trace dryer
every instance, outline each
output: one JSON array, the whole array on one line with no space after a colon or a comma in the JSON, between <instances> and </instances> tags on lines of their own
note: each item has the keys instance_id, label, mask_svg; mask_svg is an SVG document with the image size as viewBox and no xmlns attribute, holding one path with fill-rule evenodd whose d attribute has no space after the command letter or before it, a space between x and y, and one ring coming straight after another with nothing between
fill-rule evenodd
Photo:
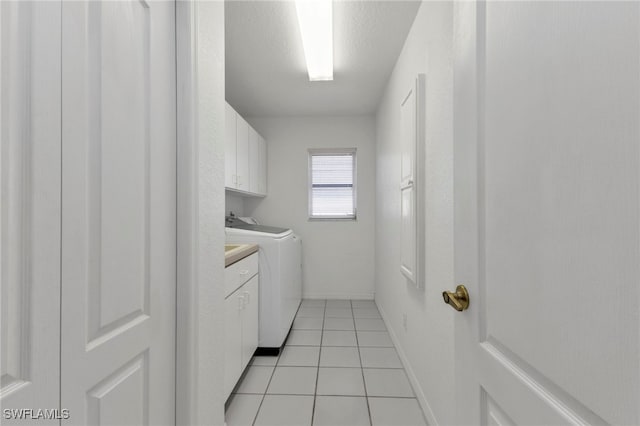
<instances>
[{"instance_id":1,"label":"dryer","mask_svg":"<svg viewBox=\"0 0 640 426\"><path fill-rule=\"evenodd\" d=\"M226 231L226 243L254 243L259 245L259 291L260 295L259 312L259 352L277 354L284 343L289 332L301 301L302 292L301 239L290 229L248 224L236 218L228 217Z\"/></svg>"}]
</instances>

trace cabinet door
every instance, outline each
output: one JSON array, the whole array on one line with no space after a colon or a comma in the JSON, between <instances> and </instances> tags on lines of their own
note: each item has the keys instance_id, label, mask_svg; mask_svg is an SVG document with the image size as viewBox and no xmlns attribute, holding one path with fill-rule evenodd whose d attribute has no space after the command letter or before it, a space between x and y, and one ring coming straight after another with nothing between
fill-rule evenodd
<instances>
[{"instance_id":1,"label":"cabinet door","mask_svg":"<svg viewBox=\"0 0 640 426\"><path fill-rule=\"evenodd\" d=\"M256 193L256 194L260 193L260 187L259 183L260 177L260 172L259 168L260 160L260 135L250 126L249 127L249 192Z\"/></svg>"},{"instance_id":2,"label":"cabinet door","mask_svg":"<svg viewBox=\"0 0 640 426\"><path fill-rule=\"evenodd\" d=\"M246 120L238 114L236 116L236 128L237 132L236 137L236 167L237 181L236 188L245 191L249 191L249 126Z\"/></svg>"},{"instance_id":3,"label":"cabinet door","mask_svg":"<svg viewBox=\"0 0 640 426\"><path fill-rule=\"evenodd\" d=\"M242 351L242 306L243 304L242 289L240 289L231 295L226 299L224 304L225 312L225 336L224 345L225 349L224 366L224 391L225 399L228 397L239 379L242 371L241 361Z\"/></svg>"},{"instance_id":4,"label":"cabinet door","mask_svg":"<svg viewBox=\"0 0 640 426\"><path fill-rule=\"evenodd\" d=\"M246 367L254 353L258 345L258 329L259 323L258 319L259 309L259 275L256 275L250 280L239 290L244 298L244 309L242 313L242 371Z\"/></svg>"},{"instance_id":5,"label":"cabinet door","mask_svg":"<svg viewBox=\"0 0 640 426\"><path fill-rule=\"evenodd\" d=\"M259 186L259 192L262 196L267 194L267 148L266 141L261 135L259 138Z\"/></svg>"},{"instance_id":6,"label":"cabinet door","mask_svg":"<svg viewBox=\"0 0 640 426\"><path fill-rule=\"evenodd\" d=\"M225 140L225 186L229 188L237 188L236 167L236 159L237 155L236 142L236 121L237 113L227 102L225 112L226 119Z\"/></svg>"}]
</instances>

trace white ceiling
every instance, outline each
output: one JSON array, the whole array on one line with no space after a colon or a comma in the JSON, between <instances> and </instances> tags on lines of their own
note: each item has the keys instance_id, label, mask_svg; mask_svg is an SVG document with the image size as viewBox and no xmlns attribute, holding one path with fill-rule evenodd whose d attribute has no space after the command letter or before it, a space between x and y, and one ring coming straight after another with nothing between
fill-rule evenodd
<instances>
[{"instance_id":1,"label":"white ceiling","mask_svg":"<svg viewBox=\"0 0 640 426\"><path fill-rule=\"evenodd\" d=\"M374 112L419 7L421 1L334 0L334 80L327 82L309 82L297 20L294 1L227 1L225 5L226 31L226 99L243 116L330 115L369 114Z\"/></svg>"}]
</instances>

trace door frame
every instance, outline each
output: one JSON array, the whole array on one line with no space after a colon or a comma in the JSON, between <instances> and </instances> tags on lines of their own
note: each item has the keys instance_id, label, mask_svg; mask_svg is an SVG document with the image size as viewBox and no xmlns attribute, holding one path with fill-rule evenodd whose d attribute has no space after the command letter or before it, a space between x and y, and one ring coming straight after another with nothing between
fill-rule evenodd
<instances>
[{"instance_id":1,"label":"door frame","mask_svg":"<svg viewBox=\"0 0 640 426\"><path fill-rule=\"evenodd\" d=\"M176 425L224 424L223 367L223 346L219 344L223 332L224 272L224 182L225 122L224 1L196 2L176 0L177 151L177 262L176 357Z\"/></svg>"}]
</instances>

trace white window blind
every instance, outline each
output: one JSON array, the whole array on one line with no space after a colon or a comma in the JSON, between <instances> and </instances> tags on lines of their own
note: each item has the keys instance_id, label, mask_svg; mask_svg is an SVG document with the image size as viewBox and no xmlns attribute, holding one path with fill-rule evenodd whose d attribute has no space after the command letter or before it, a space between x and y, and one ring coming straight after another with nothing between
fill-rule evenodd
<instances>
[{"instance_id":1,"label":"white window blind","mask_svg":"<svg viewBox=\"0 0 640 426\"><path fill-rule=\"evenodd\" d=\"M332 219L352 219L356 217L355 149L337 150L309 150L309 174L310 178L309 197L309 218Z\"/></svg>"}]
</instances>

